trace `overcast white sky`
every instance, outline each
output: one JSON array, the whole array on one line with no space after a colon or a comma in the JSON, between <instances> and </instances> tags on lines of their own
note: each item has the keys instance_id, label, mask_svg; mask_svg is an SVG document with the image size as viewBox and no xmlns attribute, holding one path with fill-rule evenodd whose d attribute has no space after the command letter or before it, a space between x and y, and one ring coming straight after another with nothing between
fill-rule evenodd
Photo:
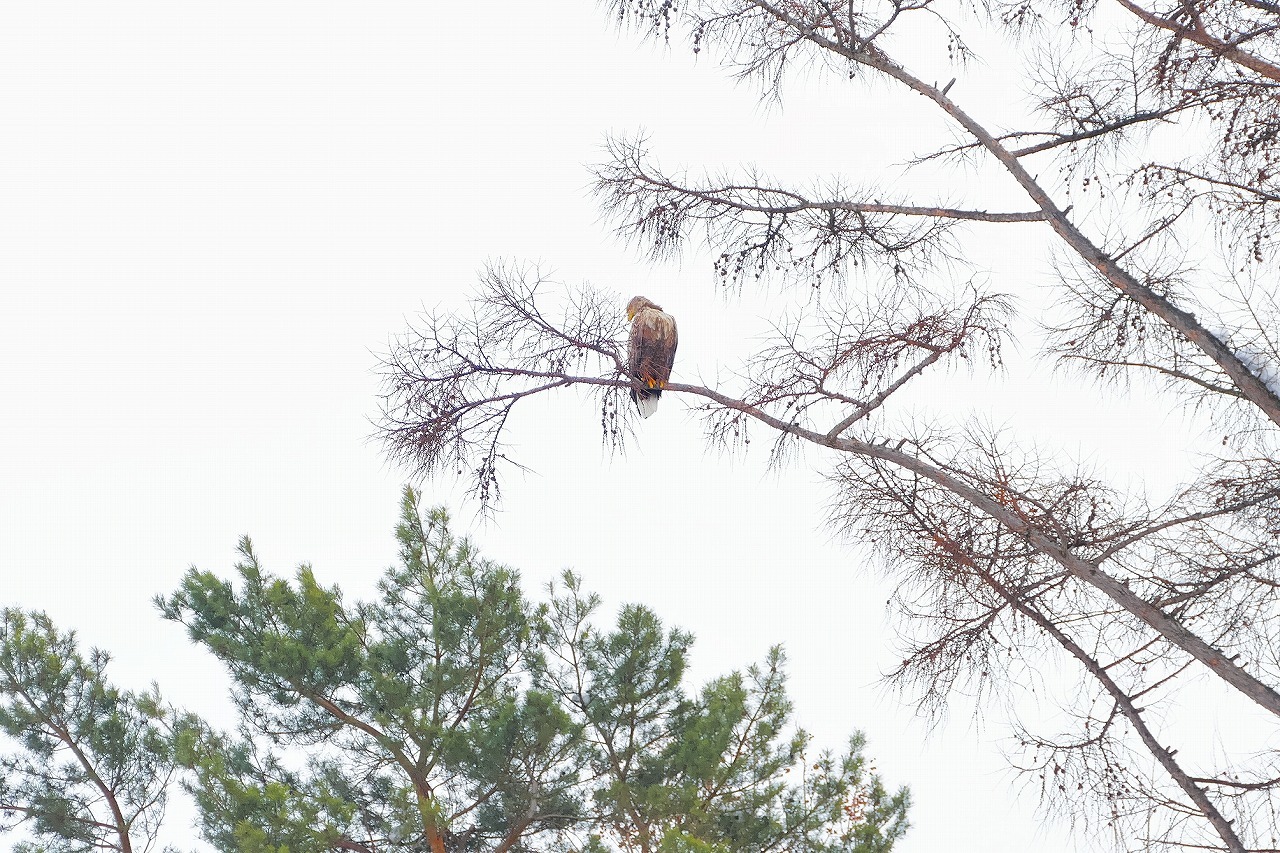
<instances>
[{"instance_id":1,"label":"overcast white sky","mask_svg":"<svg viewBox=\"0 0 1280 853\"><path fill-rule=\"evenodd\" d=\"M611 236L584 190L604 132L647 129L664 163L716 168L755 161L788 178L845 174L855 183L897 182L914 133L941 126L918 101L885 88L795 80L786 107L766 109L713 62L618 34L596 3L279 2L6 3L0 14L0 604L44 609L88 643L112 650L114 680L132 688L156 680L173 701L227 724L226 679L218 665L155 614L150 597L172 590L189 565L230 573L237 536L250 533L270 569L288 575L303 560L354 597L365 594L395 553L391 534L404 473L388 466L369 437L376 408L375 355L424 307L461 305L484 261L498 256L541 261L570 282L588 280L625 298L642 292L678 316L682 339L677 374L710 379L749 345L775 303L718 299L708 256L692 253L680 264L649 266ZM527 406L512 434L536 474L508 481L504 513L483 527L452 483L421 483L429 500L448 503L489 554L522 569L531 592L568 565L610 605L636 600L696 633L695 678L703 679L761 658L770 644L784 642L791 657L798 720L831 747L861 727L886 781L914 790L913 828L900 853L1070 851L1063 827L1040 822L1000 758L1001 725L976 726L961 705L933 731L876 681L894 660L884 609L889 588L865 554L824 529L820 455L770 475L757 455L736 462L705 451L698 422L673 398L642 426L634 453L611 461L600 452L595 409L569 394ZM983 377L935 383L921 405L1046 429L1092 464L1172 458L1182 428L1136 398L1118 401L1115 424L1088 417L1061 387L1013 373L1006 397L986 394ZM983 278L1034 303L1044 272L1033 225L1000 234L977 265ZM987 90L1005 82L979 65L955 90L977 115L1003 110ZM958 190L916 185L931 200L967 198L976 178L957 172ZM1152 427L1140 447L1118 423L1146 418ZM188 843L187 813L175 810L169 837ZM995 185L979 200L996 209L1010 196Z\"/></svg>"}]
</instances>

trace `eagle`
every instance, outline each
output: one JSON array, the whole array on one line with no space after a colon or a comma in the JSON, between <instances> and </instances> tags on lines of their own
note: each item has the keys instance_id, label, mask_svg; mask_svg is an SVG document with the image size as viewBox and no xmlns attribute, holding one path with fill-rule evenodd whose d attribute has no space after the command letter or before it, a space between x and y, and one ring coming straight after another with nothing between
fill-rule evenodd
<instances>
[{"instance_id":1,"label":"eagle","mask_svg":"<svg viewBox=\"0 0 1280 853\"><path fill-rule=\"evenodd\" d=\"M659 306L643 296L636 296L627 304L626 315L630 322L628 371L630 376L639 381L643 388L632 387L631 397L642 417L647 418L656 410L662 391L669 379L677 346L677 332L675 320Z\"/></svg>"}]
</instances>

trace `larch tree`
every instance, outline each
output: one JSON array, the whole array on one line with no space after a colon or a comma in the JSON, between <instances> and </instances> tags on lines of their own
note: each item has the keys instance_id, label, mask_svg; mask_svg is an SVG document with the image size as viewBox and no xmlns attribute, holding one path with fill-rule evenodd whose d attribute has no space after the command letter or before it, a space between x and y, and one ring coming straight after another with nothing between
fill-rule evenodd
<instances>
[{"instance_id":1,"label":"larch tree","mask_svg":"<svg viewBox=\"0 0 1280 853\"><path fill-rule=\"evenodd\" d=\"M666 388L703 411L710 441L732 445L753 430L771 432L776 459L803 443L820 449L837 492L830 521L876 549L895 578L906 654L889 677L936 712L958 691L996 699L1056 661L1079 678L1050 729L1013 717L1020 749L1013 762L1040 783L1045 805L1110 831L1123 849L1277 850L1280 767L1273 740L1254 751L1215 756L1178 739L1177 721L1205 689L1223 691L1275 724L1280 720L1280 576L1275 569L1280 547L1280 341L1276 295L1277 220L1280 199L1280 7L1266 0L985 0L972 4L930 0L615 0L607 4L624 27L716 57L774 97L791 71L830 70L854 92L875 82L925 100L950 124L941 139L916 141L915 168L963 160L986 179L963 204L902 197L865 174L799 187L778 185L761 172L689 174L660 168L643 138L613 137L595 174L596 196L621 235L658 260L701 238L712 250L728 297L761 279L823 287L804 317L782 324L728 387L673 383ZM622 447L631 431L624 329L616 294L548 282L535 268L507 264L486 269L469 313L428 315L398 340L385 359L384 435L390 454L421 473L471 475L479 500L492 503L509 457L504 437L512 411L524 398L575 387L597 393L606 444ZM955 429L894 417L894 406L924 373L985 361L997 367L1013 335L1034 366L1117 383L1147 383L1175 408L1188 407L1208 424L1183 484L1167 495L1115 484L984 428ZM1015 314L1017 293L986 292L951 281L956 263L984 267L979 229L1035 229L1046 241L1055 305L1037 324ZM964 82L930 83L896 58L903 46L931 45L955 59L963 82L973 38L1005 38L1002 73L1020 76L1034 103L998 105L1018 123L1000 126L982 117L991 105L964 102ZM1025 203L1000 211L979 193L1003 180Z\"/></svg>"}]
</instances>

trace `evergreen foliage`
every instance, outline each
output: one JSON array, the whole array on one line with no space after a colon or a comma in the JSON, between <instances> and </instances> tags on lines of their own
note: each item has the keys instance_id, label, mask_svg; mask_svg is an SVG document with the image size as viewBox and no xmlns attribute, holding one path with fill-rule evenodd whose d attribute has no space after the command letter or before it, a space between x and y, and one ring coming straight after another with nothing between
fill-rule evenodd
<instances>
[{"instance_id":1,"label":"evergreen foliage","mask_svg":"<svg viewBox=\"0 0 1280 853\"><path fill-rule=\"evenodd\" d=\"M155 687L139 694L118 689L107 680L105 670L110 658L106 652L91 648L87 655L78 650L74 632L60 633L45 613L7 608L0 612L0 731L9 741L0 740L0 833L20 826L32 840L16 843L15 853L81 853L104 850L128 852L150 849L159 831L175 766L173 736L193 722L164 703Z\"/></svg>"},{"instance_id":2,"label":"evergreen foliage","mask_svg":"<svg viewBox=\"0 0 1280 853\"><path fill-rule=\"evenodd\" d=\"M785 655L780 647L772 648L763 664L711 680L695 697L686 696L681 685L693 636L678 630L666 631L654 613L635 604L623 608L613 631L599 632L589 622L600 603L597 597L582 593L579 577L566 572L559 594L553 594L551 620L557 640L549 655L548 678L581 722L588 763L597 782L593 786L595 844L601 849L676 851L887 851L906 830L909 795L904 788L890 796L863 756L864 737L855 732L844 753L809 756L810 737L791 723L792 706L785 689Z\"/></svg>"},{"instance_id":3,"label":"evergreen foliage","mask_svg":"<svg viewBox=\"0 0 1280 853\"><path fill-rule=\"evenodd\" d=\"M571 572L552 588L549 606L525 599L516 572L482 558L469 542L454 537L443 509L421 510L417 493L406 489L399 528L400 563L384 572L374 601L346 604L339 589L323 587L305 565L291 582L264 572L248 540L241 541L238 585L193 568L171 596L157 601L166 617L186 624L192 637L226 664L235 681L243 725L236 734L189 726L178 740L178 755L191 772L188 785L200 808L204 836L219 849L272 853L306 850L518 850L737 851L742 850L887 851L907 828L908 792L888 793L865 759L860 733L842 754L809 756L810 737L793 726L780 648L761 665L713 680L693 697L682 686L693 636L665 625L646 607L626 606L611 630L596 630L591 621L600 604Z\"/></svg>"},{"instance_id":4,"label":"evergreen foliage","mask_svg":"<svg viewBox=\"0 0 1280 853\"><path fill-rule=\"evenodd\" d=\"M812 754L810 737L792 724L782 649L774 647L762 664L715 679L691 694L684 685L693 635L670 627L644 606L627 605L607 630L593 626L600 603L571 571L550 587L548 604L525 598L516 571L483 558L468 541L454 537L443 509L421 510L418 493L407 488L401 507L399 564L384 571L374 600L349 604L304 564L291 581L266 573L247 538L241 540L237 583L192 568L158 607L228 667L241 720L236 732L223 732L164 703L155 688L139 694L118 689L105 680L106 652L80 653L73 633L60 633L44 613L0 610L0 780L0 830L25 833L17 853L134 852L155 848L172 783L179 776L198 807L202 838L219 850L246 853L303 853L307 851L636 851L640 853L791 851L885 853L907 829L908 792L888 793L863 754L864 738L856 732L843 752Z\"/></svg>"}]
</instances>

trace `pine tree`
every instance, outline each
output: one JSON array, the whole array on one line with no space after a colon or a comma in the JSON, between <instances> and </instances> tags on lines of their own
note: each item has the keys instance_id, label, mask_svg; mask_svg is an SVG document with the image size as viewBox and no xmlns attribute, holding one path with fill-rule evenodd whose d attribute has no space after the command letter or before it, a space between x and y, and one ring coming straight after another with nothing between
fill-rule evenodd
<instances>
[{"instance_id":1,"label":"pine tree","mask_svg":"<svg viewBox=\"0 0 1280 853\"><path fill-rule=\"evenodd\" d=\"M19 853L77 853L106 850L128 853L150 849L160 828L176 766L173 745L176 734L194 723L166 704L155 688L138 694L118 689L107 680L105 671L111 657L102 650L79 651L74 632L60 633L45 613L7 608L0 612L0 732L9 738L8 749L0 752L0 832L20 827L31 839L12 848Z\"/></svg>"},{"instance_id":2,"label":"pine tree","mask_svg":"<svg viewBox=\"0 0 1280 853\"><path fill-rule=\"evenodd\" d=\"M865 760L861 734L840 755L812 754L810 738L792 725L780 648L761 665L711 681L695 696L686 695L683 682L692 636L664 626L646 607L624 606L613 630L599 632L590 622L600 604L571 573L552 589L550 604L535 604L522 595L517 572L482 558L470 542L455 538L442 508L421 512L418 493L406 489L399 528L400 563L384 572L374 601L347 605L338 589L323 587L306 565L289 581L266 574L247 539L241 542L238 585L193 568L160 607L225 664L234 678L243 723L236 734L191 726L179 740L179 755L192 772L189 786L201 810L204 836L219 849L274 853L303 850L396 850L467 851L561 850L692 851L811 850L886 851L907 828L908 792L888 793Z\"/></svg>"}]
</instances>

